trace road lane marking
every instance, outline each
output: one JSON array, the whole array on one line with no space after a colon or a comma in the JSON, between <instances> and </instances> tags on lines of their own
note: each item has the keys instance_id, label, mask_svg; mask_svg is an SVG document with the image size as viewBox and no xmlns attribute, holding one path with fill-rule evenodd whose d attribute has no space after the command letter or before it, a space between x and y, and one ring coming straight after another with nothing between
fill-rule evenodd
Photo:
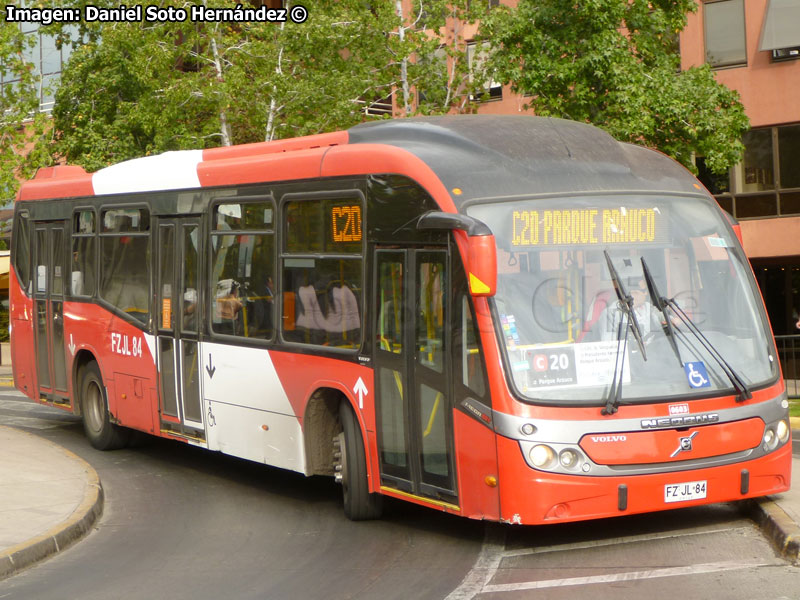
<instances>
[{"instance_id":1,"label":"road lane marking","mask_svg":"<svg viewBox=\"0 0 800 600\"><path fill-rule=\"evenodd\" d=\"M478 558L473 566L456 589L454 589L444 600L470 600L483 591L489 582L494 576L504 556L505 540L505 530L502 525L486 524L484 539Z\"/></svg>"},{"instance_id":2,"label":"road lane marking","mask_svg":"<svg viewBox=\"0 0 800 600\"><path fill-rule=\"evenodd\" d=\"M500 593L571 586L616 583L677 576L696 575L770 566L770 564L761 562L743 563L736 561L722 562L629 572L615 574L535 581L505 584L489 584L484 586L480 593Z\"/></svg>"},{"instance_id":3,"label":"road lane marking","mask_svg":"<svg viewBox=\"0 0 800 600\"><path fill-rule=\"evenodd\" d=\"M595 540L584 542L567 543L542 547L537 547L514 550L508 550L504 552L504 557L518 557L530 555L551 553L564 551L596 548L600 547L650 541L663 540L691 536L740 531L752 531L752 527L733 527L699 531L681 530L666 534L642 534L612 538L604 540Z\"/></svg>"}]
</instances>

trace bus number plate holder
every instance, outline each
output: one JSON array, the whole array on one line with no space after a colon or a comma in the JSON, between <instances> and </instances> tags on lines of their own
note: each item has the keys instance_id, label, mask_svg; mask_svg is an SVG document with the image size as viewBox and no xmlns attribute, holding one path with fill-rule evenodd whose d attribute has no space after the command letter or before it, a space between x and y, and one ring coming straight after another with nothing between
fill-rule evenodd
<instances>
[{"instance_id":1,"label":"bus number plate holder","mask_svg":"<svg viewBox=\"0 0 800 600\"><path fill-rule=\"evenodd\" d=\"M677 484L666 484L664 490L664 502L669 503L689 501L699 499L703 499L707 497L707 480L695 481Z\"/></svg>"}]
</instances>

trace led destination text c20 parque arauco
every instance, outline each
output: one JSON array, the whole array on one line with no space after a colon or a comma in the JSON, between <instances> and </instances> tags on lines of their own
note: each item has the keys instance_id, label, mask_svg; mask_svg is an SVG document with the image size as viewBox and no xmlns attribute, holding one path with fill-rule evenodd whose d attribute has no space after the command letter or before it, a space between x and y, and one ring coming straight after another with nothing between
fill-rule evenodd
<instances>
[{"instance_id":1,"label":"led destination text c20 parque arauco","mask_svg":"<svg viewBox=\"0 0 800 600\"><path fill-rule=\"evenodd\" d=\"M288 20L297 23L302 23L308 19L308 10L303 5L295 5L290 8L268 8L264 6L256 8L246 8L239 4L232 8L209 8L199 3L186 8L169 6L163 7L152 5L123 5L113 8L104 8L88 5L82 9L76 8L23 8L12 5L5 6L5 21L10 22L33 22L48 26L53 23L90 22L182 22L188 20L195 22L284 22Z\"/></svg>"}]
</instances>

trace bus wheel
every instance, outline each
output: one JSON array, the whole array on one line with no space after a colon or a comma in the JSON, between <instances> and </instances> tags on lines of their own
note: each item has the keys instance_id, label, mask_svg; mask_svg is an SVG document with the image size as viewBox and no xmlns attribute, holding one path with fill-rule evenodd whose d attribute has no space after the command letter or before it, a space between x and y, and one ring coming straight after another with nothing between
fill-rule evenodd
<instances>
[{"instance_id":1,"label":"bus wheel","mask_svg":"<svg viewBox=\"0 0 800 600\"><path fill-rule=\"evenodd\" d=\"M94 448L101 450L111 450L121 448L127 444L129 437L129 431L110 422L110 417L105 390L97 363L91 362L86 366L80 385L80 400L85 434Z\"/></svg>"},{"instance_id":2,"label":"bus wheel","mask_svg":"<svg viewBox=\"0 0 800 600\"><path fill-rule=\"evenodd\" d=\"M347 402L341 402L339 411L340 419L343 430L334 439L336 480L342 483L345 516L354 521L375 519L380 517L382 512L382 495L369 493L366 460L364 445L359 425L352 410Z\"/></svg>"}]
</instances>

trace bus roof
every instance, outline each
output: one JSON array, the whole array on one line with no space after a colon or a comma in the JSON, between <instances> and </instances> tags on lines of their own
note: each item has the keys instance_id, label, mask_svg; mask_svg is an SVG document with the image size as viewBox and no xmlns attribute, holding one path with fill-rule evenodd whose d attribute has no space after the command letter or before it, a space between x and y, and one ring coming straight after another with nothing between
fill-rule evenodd
<instances>
[{"instance_id":1,"label":"bus roof","mask_svg":"<svg viewBox=\"0 0 800 600\"><path fill-rule=\"evenodd\" d=\"M639 146L619 142L599 128L583 123L561 119L527 116L485 115L454 115L438 117L402 119L361 124L349 130L349 143L384 143L402 148L417 156L432 168L448 190L459 188L463 194L453 197L458 205L470 199L554 194L579 192L641 191L702 192L695 179L686 169L665 155Z\"/></svg>"},{"instance_id":2,"label":"bus roof","mask_svg":"<svg viewBox=\"0 0 800 600\"><path fill-rule=\"evenodd\" d=\"M660 153L614 140L609 134L593 126L568 120L528 116L455 115L377 121L361 124L344 131L276 141L194 151L178 151L130 160L90 173L77 166L58 166L40 170L34 179L21 185L18 200L62 198L287 181L297 179L391 173L406 175L424 185L444 210L458 210L466 201L488 198L577 193L632 192L665 191L697 194L703 190L687 170Z\"/></svg>"}]
</instances>

